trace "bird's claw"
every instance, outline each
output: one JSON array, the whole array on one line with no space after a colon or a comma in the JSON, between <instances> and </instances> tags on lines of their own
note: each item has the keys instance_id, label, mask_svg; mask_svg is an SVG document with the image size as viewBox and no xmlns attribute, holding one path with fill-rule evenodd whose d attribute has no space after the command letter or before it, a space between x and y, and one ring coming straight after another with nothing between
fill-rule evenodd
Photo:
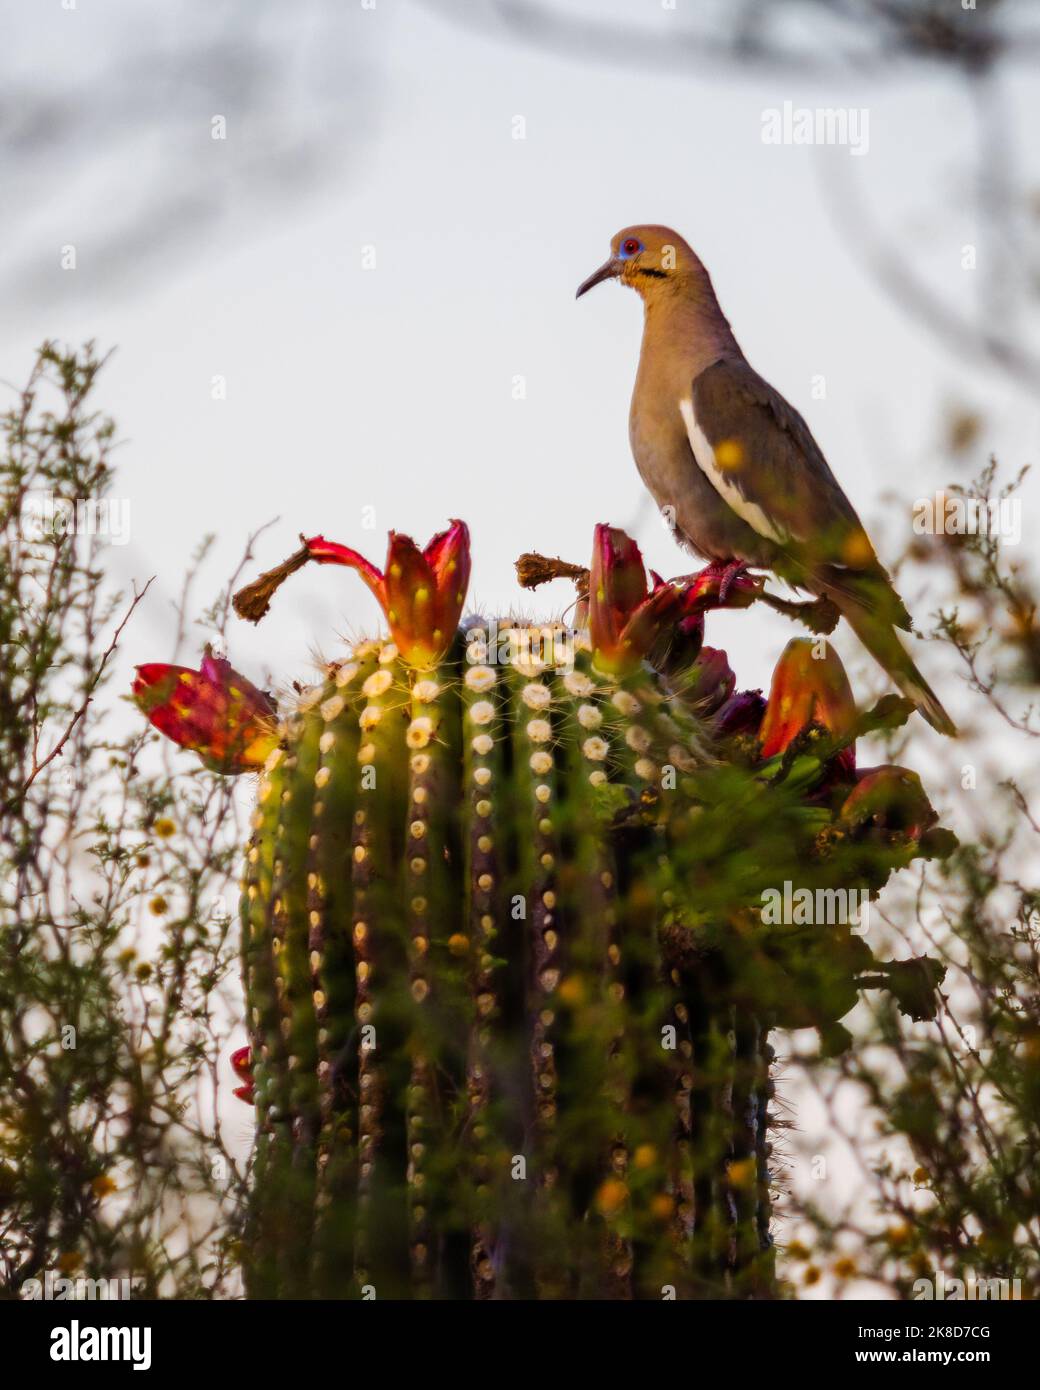
<instances>
[{"instance_id":1,"label":"bird's claw","mask_svg":"<svg viewBox=\"0 0 1040 1390\"><path fill-rule=\"evenodd\" d=\"M748 566L742 562L734 560L724 566L721 573L719 593L720 601L725 604L732 586L738 578L748 573Z\"/></svg>"},{"instance_id":2,"label":"bird's claw","mask_svg":"<svg viewBox=\"0 0 1040 1390\"><path fill-rule=\"evenodd\" d=\"M686 582L702 581L707 577L719 580L718 598L720 607L725 605L733 585L739 578L748 573L748 566L744 561L735 560L713 561L699 571L686 577ZM683 578L671 581L676 584L683 583Z\"/></svg>"}]
</instances>

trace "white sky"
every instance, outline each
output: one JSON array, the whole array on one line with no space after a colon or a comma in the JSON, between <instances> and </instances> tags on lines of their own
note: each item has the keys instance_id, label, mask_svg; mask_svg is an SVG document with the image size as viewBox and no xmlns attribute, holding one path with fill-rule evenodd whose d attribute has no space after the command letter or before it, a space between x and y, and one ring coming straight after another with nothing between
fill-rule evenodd
<instances>
[{"instance_id":1,"label":"white sky","mask_svg":"<svg viewBox=\"0 0 1040 1390\"><path fill-rule=\"evenodd\" d=\"M22 160L5 173L0 378L21 384L43 337L118 347L97 398L121 426L119 495L131 503L131 543L110 553L121 579L159 577L122 644L121 684L136 662L171 656L174 595L201 535L218 535L198 596L208 601L234 567L250 530L281 516L260 542L256 571L286 557L301 530L355 545L381 564L391 526L424 541L453 515L468 520L474 535L473 602L488 610L556 611L571 599L566 587L519 599L511 562L527 548L587 563L594 522L634 522L648 563L670 575L691 569L643 501L627 441L627 414L642 325L637 297L609 285L575 304L575 286L605 258L611 233L632 221L669 222L701 253L748 358L802 411L864 519L886 516L880 551L892 558L909 534L911 503L950 477L940 446L942 409L956 399L982 409L985 428L961 475L965 479L995 450L1010 471L1035 460L1040 411L1034 398L938 344L878 288L833 222L822 187L837 173L849 174L878 222L948 302L970 307L979 281L960 267L965 243L990 256L969 199L975 132L962 89L930 69L906 69L880 79L826 83L692 65L688 74L601 66L470 30L407 0L250 6L249 28L269 62L270 96L251 106L234 62L194 63L189 53L231 33L242 6L197 2L142 8L130 0L0 1L0 39L7 52L8 122L26 92L74 115L54 164ZM349 572L315 567L292 578L259 628L234 625L228 655L247 676L307 679L312 649L335 653L335 631L376 625L375 601ZM784 104L869 108L869 154L763 144L762 110ZM778 616L756 612L709 619L708 642L726 647L742 686L762 686L793 629ZM1035 162L1040 86L1023 70L1005 84L1017 157ZM696 8L687 0L667 14L652 0L611 0L594 11L667 30ZM114 120L96 117L91 85L105 69L121 106ZM1022 549L1034 548L1035 486L1028 492ZM940 688L955 717L964 711L964 690ZM213 115L227 117L227 141L209 138ZM59 268L64 244L77 247L76 271ZM930 597L908 593L911 607L926 619ZM227 400L210 398L215 375L227 378ZM811 398L814 375L826 376L826 400ZM513 400L513 376L526 378L526 399ZM375 247L377 268L362 269L363 247ZM377 530L361 529L365 508L375 507ZM526 139L512 139L514 116L525 118ZM142 42L166 57L137 60Z\"/></svg>"},{"instance_id":2,"label":"white sky","mask_svg":"<svg viewBox=\"0 0 1040 1390\"><path fill-rule=\"evenodd\" d=\"M390 526L424 539L457 514L474 530L474 601L506 609L516 600L511 561L525 548L586 560L594 522L636 519L648 561L669 575L691 568L644 504L627 443L627 413L642 324L637 297L610 285L575 304L575 285L605 257L609 235L629 221L667 221L701 252L748 357L806 416L853 501L869 520L890 487L907 502L889 517L908 527L911 501L947 477L937 446L939 410L953 397L982 405L988 418L977 459L994 447L1013 468L1035 457L1038 407L994 376L960 363L880 292L834 228L820 185L844 161L878 220L949 297L967 304L976 282L960 268L961 247L978 232L963 191L971 172L971 113L956 86L921 70L880 83L822 83L706 70L683 75L590 65L456 26L420 5L378 0L374 12L352 4L293 6L294 22L268 25L274 74L271 109L238 113L222 63L179 87L136 62L122 115L92 143L86 120L60 178L14 181L23 197L6 235L12 272L0 343L0 376L21 382L43 336L119 347L99 393L125 439L119 488L131 505L131 544L112 553L120 573L160 578L124 649L127 661L166 656L173 625L158 588L172 595L201 534L220 533L201 588L207 597L234 565L248 531L279 514L283 520L261 540L262 567L289 554L301 529L359 546L380 563ZM147 36L128 0L81 0L73 13L8 2L0 10L18 78L48 100L73 99L98 66L129 61L145 38L180 56L222 31L237 8L186 4L148 13ZM245 672L297 673L335 626L375 623L375 602L349 573L316 568L294 577L259 630L238 626L229 653ZM870 153L762 144L762 110L784 103L868 107ZM743 684L762 684L791 629L778 617L740 614L712 620L708 641L727 646ZM139 233L180 182L218 198L220 211L165 246L163 224ZM324 164L313 189L284 180L254 196L251 180L281 140L305 157L310 138ZM1011 86L1021 140L1036 122L1040 90L1021 79ZM683 16L632 0L611 6L622 19L665 27ZM210 139L211 115L227 116L227 141ZM77 246L77 270L60 269L60 247ZM213 376L227 378L227 400L211 400ZM811 380L824 373L828 399L811 399ZM361 529L366 506L375 506L377 532ZM542 603L560 607L569 597L561 584ZM364 245L375 247L377 268L361 269ZM512 399L515 374L526 378L526 400ZM167 138L152 124L165 112L175 129ZM512 139L513 116L525 118L526 140Z\"/></svg>"}]
</instances>

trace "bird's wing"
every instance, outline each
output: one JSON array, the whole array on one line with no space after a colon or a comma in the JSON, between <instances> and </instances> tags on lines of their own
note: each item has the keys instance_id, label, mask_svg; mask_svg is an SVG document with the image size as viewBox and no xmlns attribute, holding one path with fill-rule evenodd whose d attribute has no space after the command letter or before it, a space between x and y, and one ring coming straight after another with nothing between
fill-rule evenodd
<instances>
[{"instance_id":1,"label":"bird's wing","mask_svg":"<svg viewBox=\"0 0 1040 1390\"><path fill-rule=\"evenodd\" d=\"M779 544L806 545L820 561L844 563L863 568L875 561L873 546L802 417L776 391L746 364L722 359L695 377L691 392L693 430L687 418L688 433L702 436L691 442L698 465L727 502L756 530Z\"/></svg>"},{"instance_id":2,"label":"bird's wing","mask_svg":"<svg viewBox=\"0 0 1040 1390\"><path fill-rule=\"evenodd\" d=\"M795 566L870 607L890 609L891 620L907 627L910 621L875 553L864 528L801 415L745 362L721 359L698 375L692 383L690 400L680 404L695 461L724 500L754 531L774 542Z\"/></svg>"}]
</instances>

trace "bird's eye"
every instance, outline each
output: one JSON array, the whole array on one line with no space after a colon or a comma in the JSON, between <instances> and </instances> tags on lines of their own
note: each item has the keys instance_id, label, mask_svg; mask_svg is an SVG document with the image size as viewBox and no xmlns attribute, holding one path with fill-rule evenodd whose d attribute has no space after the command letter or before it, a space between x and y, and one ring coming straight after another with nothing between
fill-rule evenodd
<instances>
[{"instance_id":1,"label":"bird's eye","mask_svg":"<svg viewBox=\"0 0 1040 1390\"><path fill-rule=\"evenodd\" d=\"M641 242L634 238L627 238L622 244L620 250L623 258L630 258L643 250L643 246Z\"/></svg>"}]
</instances>

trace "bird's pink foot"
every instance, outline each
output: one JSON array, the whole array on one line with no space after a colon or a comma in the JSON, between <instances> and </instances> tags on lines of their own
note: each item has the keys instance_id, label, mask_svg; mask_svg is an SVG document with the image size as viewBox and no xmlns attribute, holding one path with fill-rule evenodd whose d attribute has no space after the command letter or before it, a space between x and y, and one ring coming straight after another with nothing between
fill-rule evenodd
<instances>
[{"instance_id":1,"label":"bird's pink foot","mask_svg":"<svg viewBox=\"0 0 1040 1390\"><path fill-rule=\"evenodd\" d=\"M748 574L748 566L742 562L733 560L723 570L720 586L720 597L722 602L726 602L731 588L738 579Z\"/></svg>"},{"instance_id":2,"label":"bird's pink foot","mask_svg":"<svg viewBox=\"0 0 1040 1390\"><path fill-rule=\"evenodd\" d=\"M734 559L712 562L690 579L699 579L703 582L706 577L717 578L719 582L719 598L720 604L725 605L731 589L737 579L748 573L748 567L745 562Z\"/></svg>"}]
</instances>

